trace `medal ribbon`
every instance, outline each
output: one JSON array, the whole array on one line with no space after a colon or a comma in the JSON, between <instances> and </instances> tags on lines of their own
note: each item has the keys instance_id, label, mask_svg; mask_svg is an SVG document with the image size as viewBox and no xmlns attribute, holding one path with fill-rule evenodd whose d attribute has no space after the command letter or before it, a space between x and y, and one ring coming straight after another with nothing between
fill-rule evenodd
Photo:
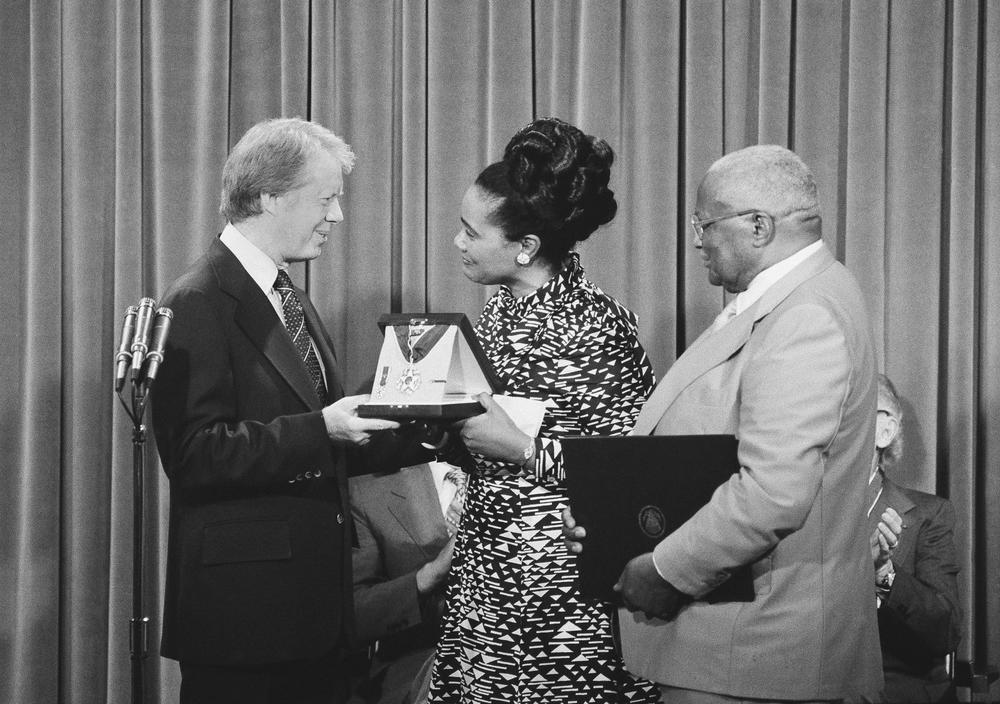
<instances>
[{"instance_id":1,"label":"medal ribbon","mask_svg":"<svg viewBox=\"0 0 1000 704\"><path fill-rule=\"evenodd\" d=\"M419 336L415 344L411 347L408 343L410 326L403 328L399 326L394 326L395 335L400 349L407 361L412 365L422 360L444 334L449 326L445 325L434 325Z\"/></svg>"}]
</instances>

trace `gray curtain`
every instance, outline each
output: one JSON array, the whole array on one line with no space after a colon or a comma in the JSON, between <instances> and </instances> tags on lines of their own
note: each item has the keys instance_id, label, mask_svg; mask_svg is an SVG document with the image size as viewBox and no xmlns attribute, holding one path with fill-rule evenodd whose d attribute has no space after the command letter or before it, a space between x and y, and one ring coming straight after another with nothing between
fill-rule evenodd
<instances>
[{"instance_id":1,"label":"gray curtain","mask_svg":"<svg viewBox=\"0 0 1000 704\"><path fill-rule=\"evenodd\" d=\"M510 134L537 115L559 115L608 140L618 153L612 180L621 204L618 218L581 247L583 262L592 279L639 314L642 339L660 375L717 313L724 299L706 280L686 226L699 177L720 154L755 142L783 143L800 153L817 175L824 209L824 238L863 283L885 369L907 401L907 449L899 482L949 496L956 505L966 634L959 656L1000 662L1000 512L987 510L1000 500L1000 198L1000 3L995 0L495 0L0 0L0 226L7 256L0 381L4 396L0 444L0 702L127 702L131 693L128 633L131 597L132 442L129 424L112 392L112 362L124 309L143 295L157 296L207 245L223 224L217 212L219 176L228 149L249 125L268 116L298 115L320 121L346 137L360 157L346 183L345 218L322 258L292 273L307 288L334 336L349 387L368 377L381 340L374 320L385 311L462 311L475 318L488 292L464 279L452 244L462 193L482 167L497 157ZM155 656L163 578L167 490L152 447L147 448L147 614L152 618L154 649L146 663L148 702L177 700L178 667Z\"/></svg>"}]
</instances>

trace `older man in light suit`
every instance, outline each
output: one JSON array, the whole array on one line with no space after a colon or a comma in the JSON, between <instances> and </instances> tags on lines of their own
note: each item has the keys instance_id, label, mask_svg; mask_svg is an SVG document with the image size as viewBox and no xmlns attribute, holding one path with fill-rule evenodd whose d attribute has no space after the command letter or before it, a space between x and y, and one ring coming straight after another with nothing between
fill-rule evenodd
<instances>
[{"instance_id":1,"label":"older man in light suit","mask_svg":"<svg viewBox=\"0 0 1000 704\"><path fill-rule=\"evenodd\" d=\"M777 146L754 146L725 156L711 167L700 185L692 225L711 282L736 295L716 321L677 361L648 400L633 434L736 434L741 471L716 491L709 503L653 550L628 562L617 586L628 609L620 618L624 659L632 672L661 683L664 702L839 701L877 692L881 685L881 663L871 586L873 575L863 503L870 464L876 393L873 341L862 297L855 280L823 245L816 187L809 170L794 153ZM710 603L699 600L742 565L750 565L756 591L752 602ZM581 536L567 513L567 537Z\"/></svg>"}]
</instances>

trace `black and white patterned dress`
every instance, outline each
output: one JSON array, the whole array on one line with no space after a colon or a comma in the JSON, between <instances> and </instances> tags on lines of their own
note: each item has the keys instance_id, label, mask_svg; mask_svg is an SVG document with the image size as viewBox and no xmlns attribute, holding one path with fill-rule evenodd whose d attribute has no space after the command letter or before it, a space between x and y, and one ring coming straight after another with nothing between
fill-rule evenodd
<instances>
[{"instance_id":1,"label":"black and white patterned dress","mask_svg":"<svg viewBox=\"0 0 1000 704\"><path fill-rule=\"evenodd\" d=\"M564 269L531 295L516 300L505 286L488 301L476 326L477 337L506 387L506 394L552 400L556 405L547 411L540 434L543 450L537 471L530 474L512 465L480 460L469 484L449 581L445 620L430 691L431 703L512 702L658 702L658 688L630 676L615 655L610 622L611 606L581 597L577 591L576 558L567 552L561 534L561 509L566 505L559 436L587 434L613 435L627 433L654 384L652 368L637 338L636 317L586 279L576 254L571 254Z\"/></svg>"}]
</instances>

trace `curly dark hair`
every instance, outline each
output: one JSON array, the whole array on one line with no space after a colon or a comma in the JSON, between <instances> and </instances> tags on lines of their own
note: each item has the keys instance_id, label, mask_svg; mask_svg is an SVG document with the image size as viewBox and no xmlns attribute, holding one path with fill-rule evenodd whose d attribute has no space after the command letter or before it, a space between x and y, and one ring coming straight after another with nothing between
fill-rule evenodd
<instances>
[{"instance_id":1,"label":"curly dark hair","mask_svg":"<svg viewBox=\"0 0 1000 704\"><path fill-rule=\"evenodd\" d=\"M577 242L585 241L598 227L612 221L618 208L613 192L608 186L614 154L610 146L603 140L584 133L576 127L557 118L549 117L535 120L515 134L506 147L503 159L485 168L476 179L476 186L500 201L492 215L493 224L501 228L509 240L517 240L528 234L535 234L541 241L539 256L549 262L559 264Z\"/></svg>"}]
</instances>

